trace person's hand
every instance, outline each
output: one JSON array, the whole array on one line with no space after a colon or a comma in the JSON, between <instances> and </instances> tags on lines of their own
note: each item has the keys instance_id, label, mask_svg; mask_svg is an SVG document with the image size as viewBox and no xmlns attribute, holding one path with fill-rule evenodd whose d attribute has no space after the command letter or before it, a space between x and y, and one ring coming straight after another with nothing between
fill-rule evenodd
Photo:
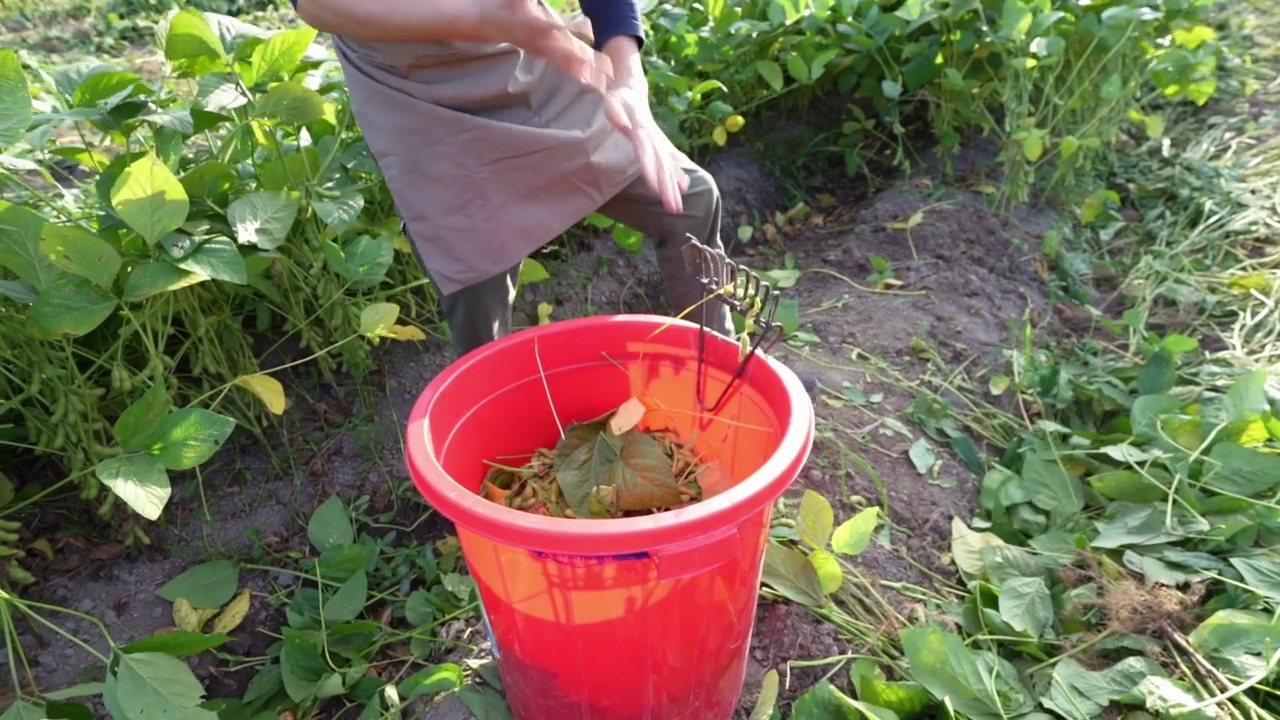
<instances>
[{"instance_id":1,"label":"person's hand","mask_svg":"<svg viewBox=\"0 0 1280 720\"><path fill-rule=\"evenodd\" d=\"M569 76L602 92L606 91L613 76L612 66L609 57L593 49L590 44L591 32L590 23L584 19L568 22L546 4L537 0L478 0L481 6L482 21L501 27L503 36L507 41L533 55L543 58Z\"/></svg>"},{"instance_id":2,"label":"person's hand","mask_svg":"<svg viewBox=\"0 0 1280 720\"><path fill-rule=\"evenodd\" d=\"M616 85L607 91L605 102L606 114L611 123L631 141L634 147L644 180L650 189L659 195L666 210L673 214L683 214L683 193L688 190L689 176L681 169L678 151L657 123L650 109L647 84L641 80Z\"/></svg>"}]
</instances>

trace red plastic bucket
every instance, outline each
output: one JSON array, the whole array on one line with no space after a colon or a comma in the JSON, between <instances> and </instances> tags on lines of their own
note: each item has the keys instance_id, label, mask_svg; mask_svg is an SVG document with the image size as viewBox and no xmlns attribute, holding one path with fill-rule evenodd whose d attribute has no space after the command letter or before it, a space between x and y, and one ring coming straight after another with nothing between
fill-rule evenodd
<instances>
[{"instance_id":1,"label":"red plastic bucket","mask_svg":"<svg viewBox=\"0 0 1280 720\"><path fill-rule=\"evenodd\" d=\"M517 720L728 720L742 691L772 505L794 480L812 451L814 408L798 377L779 362L757 353L714 417L702 412L696 400L698 326L666 317L626 315L564 321L514 333L460 358L425 387L407 425L407 463L421 495L454 523L467 565L477 585L509 703ZM664 419L705 456L715 459L736 484L717 495L670 512L625 519L559 519L529 514L490 502L477 494L489 462L528 454L559 441L557 418L565 425L600 417L633 396L662 405ZM739 345L707 332L703 369L705 398L714 402L739 365Z\"/></svg>"}]
</instances>

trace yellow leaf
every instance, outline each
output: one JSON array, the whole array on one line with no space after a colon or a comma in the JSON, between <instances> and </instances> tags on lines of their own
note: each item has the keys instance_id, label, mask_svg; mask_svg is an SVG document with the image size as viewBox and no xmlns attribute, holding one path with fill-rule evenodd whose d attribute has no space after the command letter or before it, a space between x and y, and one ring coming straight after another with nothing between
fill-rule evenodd
<instances>
[{"instance_id":1,"label":"yellow leaf","mask_svg":"<svg viewBox=\"0 0 1280 720\"><path fill-rule=\"evenodd\" d=\"M835 556L825 550L815 550L808 555L810 561L817 573L824 593L829 595L839 589L843 583L843 573L838 561Z\"/></svg>"},{"instance_id":2,"label":"yellow leaf","mask_svg":"<svg viewBox=\"0 0 1280 720\"><path fill-rule=\"evenodd\" d=\"M621 435L636 426L644 416L647 410L643 402L633 396L621 405L615 412L610 420L610 430L615 435Z\"/></svg>"},{"instance_id":3,"label":"yellow leaf","mask_svg":"<svg viewBox=\"0 0 1280 720\"><path fill-rule=\"evenodd\" d=\"M244 588L238 594L222 611L214 620L209 632L215 634L224 634L229 633L239 626L246 616L250 606L251 594L249 588Z\"/></svg>"},{"instance_id":4,"label":"yellow leaf","mask_svg":"<svg viewBox=\"0 0 1280 720\"><path fill-rule=\"evenodd\" d=\"M184 597L179 597L174 604L173 611L173 619L176 626L181 630L189 632L199 632L199 629L203 624L200 619L199 614Z\"/></svg>"},{"instance_id":5,"label":"yellow leaf","mask_svg":"<svg viewBox=\"0 0 1280 720\"><path fill-rule=\"evenodd\" d=\"M712 138L716 145L722 147L727 143L728 133L725 127L722 125L715 128L712 133Z\"/></svg>"},{"instance_id":6,"label":"yellow leaf","mask_svg":"<svg viewBox=\"0 0 1280 720\"><path fill-rule=\"evenodd\" d=\"M393 242L393 249L406 254L414 252L412 246L404 235L397 235Z\"/></svg>"},{"instance_id":7,"label":"yellow leaf","mask_svg":"<svg viewBox=\"0 0 1280 720\"><path fill-rule=\"evenodd\" d=\"M260 399L271 413L278 415L283 414L287 405L283 387L281 383L274 378L264 374L251 374L238 377L235 383L247 389Z\"/></svg>"},{"instance_id":8,"label":"yellow leaf","mask_svg":"<svg viewBox=\"0 0 1280 720\"><path fill-rule=\"evenodd\" d=\"M426 339L425 333L417 327L401 325L396 324L389 327L380 333L380 336L401 341L421 341Z\"/></svg>"},{"instance_id":9,"label":"yellow leaf","mask_svg":"<svg viewBox=\"0 0 1280 720\"><path fill-rule=\"evenodd\" d=\"M735 133L741 130L745 125L745 119L740 115L735 114L726 119L724 125L726 129L729 133Z\"/></svg>"},{"instance_id":10,"label":"yellow leaf","mask_svg":"<svg viewBox=\"0 0 1280 720\"><path fill-rule=\"evenodd\" d=\"M218 614L218 608L209 608L197 610L197 628L203 628L208 622L211 619Z\"/></svg>"},{"instance_id":11,"label":"yellow leaf","mask_svg":"<svg viewBox=\"0 0 1280 720\"><path fill-rule=\"evenodd\" d=\"M538 325L545 325L550 324L552 315L554 311L554 306L549 303L543 302L538 304L537 311Z\"/></svg>"},{"instance_id":12,"label":"yellow leaf","mask_svg":"<svg viewBox=\"0 0 1280 720\"><path fill-rule=\"evenodd\" d=\"M48 539L40 538L31 543L29 547L38 551L49 559L53 559L54 555L54 550Z\"/></svg>"}]
</instances>

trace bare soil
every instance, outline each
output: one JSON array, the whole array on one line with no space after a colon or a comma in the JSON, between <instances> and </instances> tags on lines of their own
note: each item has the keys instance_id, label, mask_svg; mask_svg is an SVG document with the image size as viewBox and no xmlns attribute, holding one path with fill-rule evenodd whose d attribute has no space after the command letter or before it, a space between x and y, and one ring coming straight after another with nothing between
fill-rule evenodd
<instances>
[{"instance_id":1,"label":"bare soil","mask_svg":"<svg viewBox=\"0 0 1280 720\"><path fill-rule=\"evenodd\" d=\"M906 180L859 205L841 207L785 244L803 275L784 295L799 301L808 342L779 345L773 352L797 372L818 380L819 437L812 458L790 495L812 488L833 501L839 521L866 504L881 504L892 525L889 548L875 544L858 562L870 578L930 585L930 572L950 578L949 525L953 515L968 520L975 505L978 477L935 441L939 465L922 476L907 451L921 432L906 417L916 395L903 385L944 369L983 389L1025 312L1043 313L1044 289L1030 260L1049 219L1030 215L1006 225L989 214L980 195ZM275 448L277 457L292 461L274 464L259 447L247 445L203 473L202 483L186 478L176 490L168 520L153 547L136 554L75 549L66 532L54 540L60 555L85 554L40 589L40 598L95 618L121 644L172 624L170 604L153 594L156 588L195 562L214 556L246 555L259 543L285 548L305 545L305 521L313 507L333 493L397 504L406 520L431 511L408 486L400 437L409 408L422 388L451 358L435 340L415 346L391 345L382 356L387 392L365 405L350 391L316 387L285 420L288 443ZM554 303L556 319L596 313L666 311L652 252L627 253L606 237L563 263L548 264L554 280L527 287L517 304L517 323L532 324L538 302ZM824 672L824 668L787 669L787 661L817 659L847 651L847 644L801 607L761 602L743 705L749 708L764 672L776 667L786 682L782 700L797 696ZM769 213L783 202L744 152L711 166L727 199L726 240L732 240L738 219L754 206ZM48 632L24 638L45 691L101 677L101 665L83 649ZM245 569L240 580L256 592L252 611L227 651L251 655L265 650L283 615L264 598L293 581L286 573ZM240 692L248 675L223 673L201 659L196 668L214 695ZM106 646L95 623L77 617L54 619L101 652ZM872 256L885 258L899 283L888 292L874 291ZM425 713L435 720L461 720L471 716L454 698ZM754 242L739 256L755 270L781 266ZM448 524L438 520L422 524L417 531L425 541L444 534ZM462 641L482 645L474 624L450 629ZM923 219L908 233L886 225L905 222L923 208Z\"/></svg>"}]
</instances>

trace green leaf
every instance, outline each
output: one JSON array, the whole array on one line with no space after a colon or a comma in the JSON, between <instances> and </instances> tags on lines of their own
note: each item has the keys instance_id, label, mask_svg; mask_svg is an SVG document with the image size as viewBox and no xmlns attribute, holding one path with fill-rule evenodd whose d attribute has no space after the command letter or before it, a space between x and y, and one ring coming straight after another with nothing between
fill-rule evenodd
<instances>
[{"instance_id":1,"label":"green leaf","mask_svg":"<svg viewBox=\"0 0 1280 720\"><path fill-rule=\"evenodd\" d=\"M191 656L220 646L230 641L232 636L224 634L208 634L184 631L177 631L164 634L148 636L121 647L120 652L127 653L157 652L179 657Z\"/></svg>"},{"instance_id":2,"label":"green leaf","mask_svg":"<svg viewBox=\"0 0 1280 720\"><path fill-rule=\"evenodd\" d=\"M779 676L776 669L771 668L765 674L761 682L761 688L751 713L747 720L769 720L774 716L774 712L777 705L779 686Z\"/></svg>"},{"instance_id":3,"label":"green leaf","mask_svg":"<svg viewBox=\"0 0 1280 720\"><path fill-rule=\"evenodd\" d=\"M433 601L429 592L420 589L412 592L406 600L405 607L405 619L414 627L431 624L438 616L437 608Z\"/></svg>"},{"instance_id":4,"label":"green leaf","mask_svg":"<svg viewBox=\"0 0 1280 720\"><path fill-rule=\"evenodd\" d=\"M1280 562L1273 555L1258 555L1249 557L1232 557L1228 560L1242 576L1245 584L1258 594L1274 602L1280 602Z\"/></svg>"},{"instance_id":5,"label":"green leaf","mask_svg":"<svg viewBox=\"0 0 1280 720\"><path fill-rule=\"evenodd\" d=\"M544 265L538 261L531 258L525 258L522 262L518 282L520 287L550 279L550 275Z\"/></svg>"},{"instance_id":6,"label":"green leaf","mask_svg":"<svg viewBox=\"0 0 1280 720\"><path fill-rule=\"evenodd\" d=\"M1027 633L1033 638L1038 638L1052 625L1054 618L1054 610L1049 588L1041 577L1015 577L1008 580L1000 586L998 608L1001 618L1016 630Z\"/></svg>"},{"instance_id":7,"label":"green leaf","mask_svg":"<svg viewBox=\"0 0 1280 720\"><path fill-rule=\"evenodd\" d=\"M204 699L204 689L185 662L168 654L148 652L121 655L116 676L117 687L116 700L127 718L165 717L186 720L217 720L217 713L199 708Z\"/></svg>"},{"instance_id":8,"label":"green leaf","mask_svg":"<svg viewBox=\"0 0 1280 720\"><path fill-rule=\"evenodd\" d=\"M1089 483L1095 492L1110 500L1120 500L1139 504L1159 501L1167 496L1168 489L1150 480L1142 474L1133 470L1112 470L1089 477Z\"/></svg>"},{"instance_id":9,"label":"green leaf","mask_svg":"<svg viewBox=\"0 0 1280 720\"><path fill-rule=\"evenodd\" d=\"M925 437L920 437L910 447L908 451L909 458L918 474L923 475L927 475L932 469L937 462L937 455L935 450Z\"/></svg>"},{"instance_id":10,"label":"green leaf","mask_svg":"<svg viewBox=\"0 0 1280 720\"><path fill-rule=\"evenodd\" d=\"M307 50L316 37L318 31L309 27L300 27L278 32L254 48L251 63L255 84L272 81L282 75L287 76L292 74L304 57Z\"/></svg>"},{"instance_id":11,"label":"green leaf","mask_svg":"<svg viewBox=\"0 0 1280 720\"><path fill-rule=\"evenodd\" d=\"M1146 677L1164 675L1159 665L1147 657L1135 656L1125 659L1102 671L1090 671L1071 658L1064 658L1055 665L1047 694L1040 700L1045 707L1070 720L1092 720L1102 715L1104 710L1120 699L1129 695Z\"/></svg>"},{"instance_id":12,"label":"green leaf","mask_svg":"<svg viewBox=\"0 0 1280 720\"><path fill-rule=\"evenodd\" d=\"M779 544L771 542L766 545L762 581L787 599L800 604L814 607L824 605L825 598L820 577L813 565L804 554Z\"/></svg>"},{"instance_id":13,"label":"green leaf","mask_svg":"<svg viewBox=\"0 0 1280 720\"><path fill-rule=\"evenodd\" d=\"M514 720L513 716L507 703L501 694L489 687L467 684L458 693L458 697L472 714L476 720Z\"/></svg>"},{"instance_id":14,"label":"green leaf","mask_svg":"<svg viewBox=\"0 0 1280 720\"><path fill-rule=\"evenodd\" d=\"M1206 698L1202 694L1193 692L1188 684L1182 681L1173 680L1166 677L1153 675L1145 678L1137 685L1134 691L1138 696L1144 699L1147 709L1154 712L1157 717L1172 718L1179 720L1214 720L1217 716L1210 708L1204 708L1194 711L1190 709Z\"/></svg>"},{"instance_id":15,"label":"green leaf","mask_svg":"<svg viewBox=\"0 0 1280 720\"><path fill-rule=\"evenodd\" d=\"M774 91L781 91L784 84L783 70L779 64L773 61L767 60L757 61L755 66L757 71L764 80L772 87Z\"/></svg>"},{"instance_id":16,"label":"green leaf","mask_svg":"<svg viewBox=\"0 0 1280 720\"><path fill-rule=\"evenodd\" d=\"M213 609L222 607L234 597L239 585L239 566L231 560L214 560L194 566L175 577L156 590L157 596L174 603L180 598L184 598L196 609Z\"/></svg>"},{"instance_id":17,"label":"green leaf","mask_svg":"<svg viewBox=\"0 0 1280 720\"><path fill-rule=\"evenodd\" d=\"M1202 481L1207 488L1246 497L1252 497L1262 493L1267 493L1280 485L1280 455L1249 448L1230 442L1219 442L1213 446L1208 455L1210 463L1206 464L1206 471Z\"/></svg>"},{"instance_id":18,"label":"green leaf","mask_svg":"<svg viewBox=\"0 0 1280 720\"><path fill-rule=\"evenodd\" d=\"M1061 155L1064 160L1069 158L1075 154L1078 150L1080 145L1079 139L1073 136L1066 136L1061 139L1059 147Z\"/></svg>"},{"instance_id":19,"label":"green leaf","mask_svg":"<svg viewBox=\"0 0 1280 720\"><path fill-rule=\"evenodd\" d=\"M834 523L834 511L829 501L817 492L806 488L800 501L796 527L800 540L815 549L823 549L832 537Z\"/></svg>"},{"instance_id":20,"label":"green leaf","mask_svg":"<svg viewBox=\"0 0 1280 720\"><path fill-rule=\"evenodd\" d=\"M400 312L399 307L393 303L373 303L362 310L360 320L360 334L370 338L380 336L395 324Z\"/></svg>"},{"instance_id":21,"label":"green leaf","mask_svg":"<svg viewBox=\"0 0 1280 720\"><path fill-rule=\"evenodd\" d=\"M158 437L159 422L168 414L171 408L171 402L163 383L155 383L136 401L122 412L114 424L113 434L125 452L134 453L145 450L152 446Z\"/></svg>"},{"instance_id":22,"label":"green leaf","mask_svg":"<svg viewBox=\"0 0 1280 720\"><path fill-rule=\"evenodd\" d=\"M309 521L307 530L309 542L321 553L337 546L354 542L355 535L350 514L340 497L333 495L316 508Z\"/></svg>"},{"instance_id":23,"label":"green leaf","mask_svg":"<svg viewBox=\"0 0 1280 720\"><path fill-rule=\"evenodd\" d=\"M297 217L300 205L296 198L283 191L259 191L238 198L227 208L228 219L234 228L237 241L243 245L252 245L264 250L275 250L284 243Z\"/></svg>"},{"instance_id":24,"label":"green leaf","mask_svg":"<svg viewBox=\"0 0 1280 720\"><path fill-rule=\"evenodd\" d=\"M1083 487L1079 478L1068 473L1058 461L1052 447L1044 441L1037 439L1026 454L1021 475L1023 482L1030 490L1033 504L1060 517L1070 517L1080 512L1084 507Z\"/></svg>"},{"instance_id":25,"label":"green leaf","mask_svg":"<svg viewBox=\"0 0 1280 720\"><path fill-rule=\"evenodd\" d=\"M25 134L31 123L32 117L32 99L27 81L14 49L2 49L0 53L0 150L19 141Z\"/></svg>"},{"instance_id":26,"label":"green leaf","mask_svg":"<svg viewBox=\"0 0 1280 720\"><path fill-rule=\"evenodd\" d=\"M786 67L789 75L798 82L802 83L810 81L810 69L808 65L802 57L795 53L790 53L786 59Z\"/></svg>"},{"instance_id":27,"label":"green leaf","mask_svg":"<svg viewBox=\"0 0 1280 720\"><path fill-rule=\"evenodd\" d=\"M53 265L65 271L88 279L100 287L110 290L122 263L121 256L114 246L92 233L75 226L46 223L40 241L40 249Z\"/></svg>"},{"instance_id":28,"label":"green leaf","mask_svg":"<svg viewBox=\"0 0 1280 720\"><path fill-rule=\"evenodd\" d=\"M68 275L60 275L40 292L28 311L26 320L28 330L38 338L49 340L65 336L76 337L85 335L97 328L113 313L117 306L117 300L86 278Z\"/></svg>"},{"instance_id":29,"label":"green leaf","mask_svg":"<svg viewBox=\"0 0 1280 720\"><path fill-rule=\"evenodd\" d=\"M948 700L956 711L972 720L992 720L1017 716L1030 709L1031 701L1025 689L1016 681L1017 673L1008 662L988 654L970 650L957 635L932 627L919 627L900 631L899 635L908 664L911 679L923 686L936 698Z\"/></svg>"},{"instance_id":30,"label":"green leaf","mask_svg":"<svg viewBox=\"0 0 1280 720\"><path fill-rule=\"evenodd\" d=\"M328 673L328 667L320 649L320 641L314 631L303 631L290 627L282 629L283 641L280 657L283 684L289 697L296 702L302 702L314 694L320 681Z\"/></svg>"},{"instance_id":31,"label":"green leaf","mask_svg":"<svg viewBox=\"0 0 1280 720\"><path fill-rule=\"evenodd\" d=\"M344 583L340 587L333 595L323 602L321 614L326 623L335 624L355 619L360 614L364 607L368 596L368 586L366 573L362 571L356 573Z\"/></svg>"},{"instance_id":32,"label":"green leaf","mask_svg":"<svg viewBox=\"0 0 1280 720\"><path fill-rule=\"evenodd\" d=\"M32 304L38 295L36 288L31 284L21 281L0 280L0 296L4 296L21 304Z\"/></svg>"},{"instance_id":33,"label":"green leaf","mask_svg":"<svg viewBox=\"0 0 1280 720\"><path fill-rule=\"evenodd\" d=\"M1224 400L1223 410L1229 422L1245 422L1253 420L1270 410L1266 388L1270 374L1267 370L1257 370L1241 374L1229 389Z\"/></svg>"},{"instance_id":34,"label":"green leaf","mask_svg":"<svg viewBox=\"0 0 1280 720\"><path fill-rule=\"evenodd\" d=\"M60 273L41 251L39 245L45 222L43 217L25 207L0 200L0 266L13 272L21 280L40 290L48 286Z\"/></svg>"},{"instance_id":35,"label":"green leaf","mask_svg":"<svg viewBox=\"0 0 1280 720\"><path fill-rule=\"evenodd\" d=\"M48 717L44 709L36 705L23 700L18 700L8 707L2 715L0 715L0 720L46 720Z\"/></svg>"},{"instance_id":36,"label":"green leaf","mask_svg":"<svg viewBox=\"0 0 1280 720\"><path fill-rule=\"evenodd\" d=\"M150 244L154 245L161 237L177 229L185 222L190 209L189 199L181 183L161 160L153 153L147 153L127 166L112 186L109 195L110 203L122 220Z\"/></svg>"},{"instance_id":37,"label":"green leaf","mask_svg":"<svg viewBox=\"0 0 1280 720\"><path fill-rule=\"evenodd\" d=\"M225 238L215 237L206 240L191 253L176 263L178 267L205 277L241 285L247 284L248 280L247 266L244 259L235 243Z\"/></svg>"},{"instance_id":38,"label":"green leaf","mask_svg":"<svg viewBox=\"0 0 1280 720\"><path fill-rule=\"evenodd\" d=\"M176 291L208 280L205 276L185 270L171 263L160 260L142 262L126 278L120 299L126 302L139 302L157 294Z\"/></svg>"},{"instance_id":39,"label":"green leaf","mask_svg":"<svg viewBox=\"0 0 1280 720\"><path fill-rule=\"evenodd\" d=\"M325 99L318 93L297 83L286 81L275 85L258 99L254 116L299 125L310 123L325 118Z\"/></svg>"},{"instance_id":40,"label":"green leaf","mask_svg":"<svg viewBox=\"0 0 1280 720\"><path fill-rule=\"evenodd\" d=\"M365 198L360 192L344 187L338 198L330 200L317 199L312 201L311 205L317 216L327 225L340 232L344 231L352 227L358 219L365 205Z\"/></svg>"},{"instance_id":41,"label":"green leaf","mask_svg":"<svg viewBox=\"0 0 1280 720\"><path fill-rule=\"evenodd\" d=\"M189 8L180 11L171 18L164 44L165 58L171 61L217 60L226 58L226 51L220 39L213 31L203 13L197 10Z\"/></svg>"},{"instance_id":42,"label":"green leaf","mask_svg":"<svg viewBox=\"0 0 1280 720\"><path fill-rule=\"evenodd\" d=\"M1217 611L1191 632L1188 638L1193 647L1206 657L1229 657L1247 653L1265 656L1280 646L1280 622L1273 620L1269 614L1263 612L1228 608Z\"/></svg>"},{"instance_id":43,"label":"green leaf","mask_svg":"<svg viewBox=\"0 0 1280 720\"><path fill-rule=\"evenodd\" d=\"M1137 388L1140 395L1156 395L1169 392L1177 383L1176 373L1177 362L1175 356L1168 348L1160 347L1150 357L1139 372L1137 379Z\"/></svg>"},{"instance_id":44,"label":"green leaf","mask_svg":"<svg viewBox=\"0 0 1280 720\"><path fill-rule=\"evenodd\" d=\"M881 81L881 90L885 97L890 100L897 100L900 96L902 92L902 86L898 83L889 79L885 79Z\"/></svg>"},{"instance_id":45,"label":"green leaf","mask_svg":"<svg viewBox=\"0 0 1280 720\"><path fill-rule=\"evenodd\" d=\"M340 249L331 242L324 242L323 248L327 257L336 270L356 288L361 289L371 288L386 279L386 274L394 261L394 238L389 235L372 236L360 235L347 243Z\"/></svg>"},{"instance_id":46,"label":"green leaf","mask_svg":"<svg viewBox=\"0 0 1280 720\"><path fill-rule=\"evenodd\" d=\"M877 524L879 508L872 506L864 509L836 528L831 539L832 549L837 553L853 556L859 555L867 549L873 533Z\"/></svg>"},{"instance_id":47,"label":"green leaf","mask_svg":"<svg viewBox=\"0 0 1280 720\"><path fill-rule=\"evenodd\" d=\"M916 682L888 682L881 676L864 674L853 678L858 699L872 706L876 706L892 711L903 720L910 720L920 715L933 704L933 699L928 690Z\"/></svg>"},{"instance_id":48,"label":"green leaf","mask_svg":"<svg viewBox=\"0 0 1280 720\"><path fill-rule=\"evenodd\" d=\"M150 451L168 470L186 470L194 468L208 460L223 444L235 428L236 422L231 418L200 408L182 408L165 417L157 430L157 438Z\"/></svg>"},{"instance_id":49,"label":"green leaf","mask_svg":"<svg viewBox=\"0 0 1280 720\"><path fill-rule=\"evenodd\" d=\"M447 662L427 667L402 680L396 687L398 693L402 701L407 702L420 697L455 691L462 687L465 680L463 669L457 664Z\"/></svg>"},{"instance_id":50,"label":"green leaf","mask_svg":"<svg viewBox=\"0 0 1280 720\"><path fill-rule=\"evenodd\" d=\"M170 480L162 464L157 458L147 455L124 455L103 460L95 468L95 473L99 480L110 489L138 514L154 522L159 518L171 494Z\"/></svg>"},{"instance_id":51,"label":"green leaf","mask_svg":"<svg viewBox=\"0 0 1280 720\"><path fill-rule=\"evenodd\" d=\"M844 695L828 681L823 681L803 694L792 704L790 720L861 720L861 714L851 699Z\"/></svg>"}]
</instances>

